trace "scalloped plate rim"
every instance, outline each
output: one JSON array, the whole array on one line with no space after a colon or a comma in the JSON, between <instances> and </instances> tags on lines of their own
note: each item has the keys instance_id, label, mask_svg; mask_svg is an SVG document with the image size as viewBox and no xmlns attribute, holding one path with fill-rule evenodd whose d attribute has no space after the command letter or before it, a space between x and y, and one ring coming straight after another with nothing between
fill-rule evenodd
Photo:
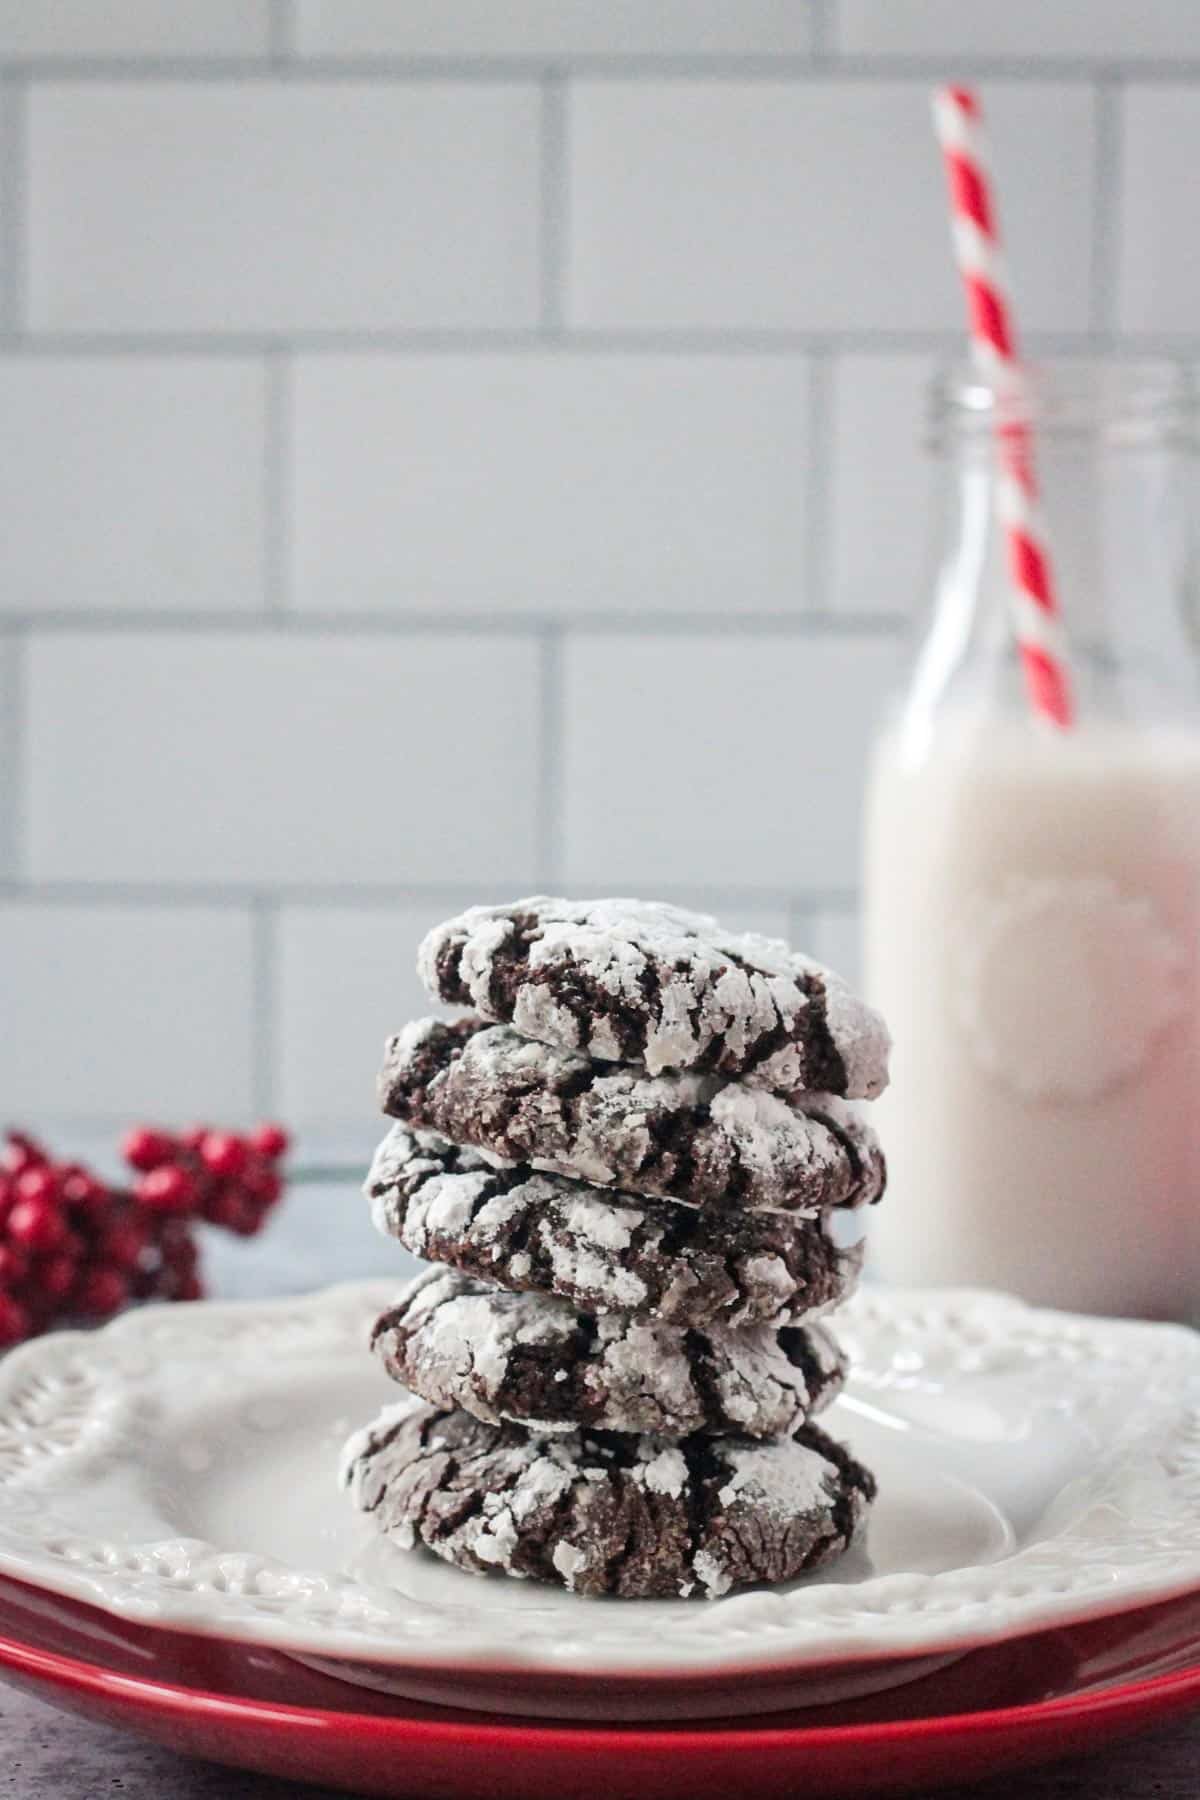
<instances>
[{"instance_id":1,"label":"scalloped plate rim","mask_svg":"<svg viewBox=\"0 0 1200 1800\"><path fill-rule=\"evenodd\" d=\"M1110 1615L1200 1589L1200 1447L1193 1446L1178 1483L1192 1498L1193 1538L1170 1572L1113 1567L1111 1583L1094 1591L990 1596L986 1615L955 1621L903 1604L901 1595L943 1593L972 1574L972 1566L935 1573L875 1575L854 1587L820 1584L780 1594L753 1590L715 1603L679 1603L680 1609L711 1624L734 1609L781 1612L806 1594L883 1595L902 1601L892 1611L867 1618L754 1620L759 1640L734 1646L710 1632L647 1663L605 1646L498 1634L495 1614L474 1639L464 1636L463 1607L443 1627L442 1641L368 1635L358 1621L309 1623L278 1612L254 1611L254 1594L197 1592L158 1586L150 1596L110 1570L57 1563L36 1548L13 1551L4 1520L6 1479L0 1466L0 1572L108 1611L117 1616L199 1636L258 1643L303 1655L407 1668L484 1671L500 1676L690 1682L967 1650L1033 1632ZM17 1380L64 1356L69 1346L87 1344L96 1363L95 1346L134 1344L165 1326L169 1336L228 1347L211 1329L224 1321L322 1320L367 1309L395 1291L393 1282L376 1278L294 1296L147 1307L123 1315L98 1331L57 1332L23 1345L0 1362L0 1449L7 1422L5 1404ZM1013 1297L988 1289L898 1289L869 1286L841 1314L843 1329L877 1314L901 1326L929 1309L992 1326L1019 1321L1047 1344L1083 1335L1114 1346L1175 1346L1195 1385L1194 1421L1200 1426L1200 1336L1187 1328L1140 1321L1109 1320L1027 1306ZM375 1590L346 1577L344 1588L368 1596ZM630 1603L608 1602L604 1607L637 1616ZM396 1593L411 1610L420 1604Z\"/></svg>"}]
</instances>

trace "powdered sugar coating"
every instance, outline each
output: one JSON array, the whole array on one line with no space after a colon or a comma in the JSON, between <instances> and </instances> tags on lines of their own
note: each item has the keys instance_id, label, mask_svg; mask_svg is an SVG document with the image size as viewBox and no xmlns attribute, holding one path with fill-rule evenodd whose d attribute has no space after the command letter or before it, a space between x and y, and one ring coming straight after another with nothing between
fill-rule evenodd
<instances>
[{"instance_id":1,"label":"powdered sugar coating","mask_svg":"<svg viewBox=\"0 0 1200 1800\"><path fill-rule=\"evenodd\" d=\"M419 1256L454 1266L505 1287L555 1292L590 1314L621 1312L680 1326L805 1323L844 1300L856 1285L862 1249L839 1250L825 1216L702 1210L667 1201L606 1192L566 1178L520 1168L496 1170L469 1150L458 1150L436 1136L395 1125L378 1147L367 1183L375 1225Z\"/></svg>"},{"instance_id":2,"label":"powdered sugar coating","mask_svg":"<svg viewBox=\"0 0 1200 1800\"><path fill-rule=\"evenodd\" d=\"M751 1582L789 1580L841 1555L860 1531L875 1488L869 1474L814 1425L767 1445L736 1439L685 1439L678 1443L584 1431L547 1437L512 1424L490 1425L465 1414L410 1402L388 1410L345 1447L341 1476L359 1508L373 1516L380 1529L407 1548L418 1541L444 1559L478 1573L501 1570L591 1594L612 1593L628 1597L687 1595L695 1590L711 1598ZM792 1497L785 1514L776 1502L783 1493Z\"/></svg>"},{"instance_id":3,"label":"powdered sugar coating","mask_svg":"<svg viewBox=\"0 0 1200 1800\"><path fill-rule=\"evenodd\" d=\"M581 1054L522 1038L512 1027L468 1019L451 1022L432 1018L415 1021L388 1041L379 1087L383 1111L477 1151L496 1167L526 1163L588 1182L697 1204L785 1209L859 1205L877 1200L886 1180L883 1158L873 1132L848 1103L828 1095L806 1095L794 1105L762 1089L695 1073L651 1075L637 1066L594 1063Z\"/></svg>"},{"instance_id":4,"label":"powdered sugar coating","mask_svg":"<svg viewBox=\"0 0 1200 1800\"><path fill-rule=\"evenodd\" d=\"M660 904L623 899L576 902L540 896L497 907L475 907L429 932L418 953L418 973L435 999L468 1005L491 1022L510 1022L519 1034L599 1059L643 1063L651 1073L690 1069L718 1072L787 1095L818 1091L871 1099L886 1085L889 1039L883 1023L836 975L774 939L725 932L711 917Z\"/></svg>"},{"instance_id":5,"label":"powdered sugar coating","mask_svg":"<svg viewBox=\"0 0 1200 1800\"><path fill-rule=\"evenodd\" d=\"M594 1320L558 1298L497 1290L451 1269L431 1269L411 1282L377 1321L371 1343L390 1374L433 1405L462 1407L484 1421L518 1420L543 1431L569 1431L576 1426L674 1437L700 1430L759 1438L790 1431L832 1401L844 1381L845 1365L834 1339L822 1328L745 1327L737 1331L688 1331L611 1315Z\"/></svg>"}]
</instances>

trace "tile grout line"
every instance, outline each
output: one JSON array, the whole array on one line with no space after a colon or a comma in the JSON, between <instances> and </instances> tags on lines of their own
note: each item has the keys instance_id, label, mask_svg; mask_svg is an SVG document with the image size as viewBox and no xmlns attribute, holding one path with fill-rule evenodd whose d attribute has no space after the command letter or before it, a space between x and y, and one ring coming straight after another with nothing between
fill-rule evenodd
<instances>
[{"instance_id":1,"label":"tile grout line","mask_svg":"<svg viewBox=\"0 0 1200 1800\"><path fill-rule=\"evenodd\" d=\"M74 880L15 881L0 876L0 902L25 901L47 906L89 906L99 908L207 908L254 913L256 906L275 927L280 908L295 906L315 910L358 908L366 911L397 906L443 907L453 911L475 902L487 880L413 883L310 883L281 880L264 886L261 880L220 884L191 880L134 882ZM685 903L688 897L717 912L747 906L785 910L793 901L812 912L843 913L853 912L857 901L853 888L800 890L761 884L745 885L651 882L667 898ZM264 959L264 973L272 973Z\"/></svg>"},{"instance_id":2,"label":"tile grout line","mask_svg":"<svg viewBox=\"0 0 1200 1800\"><path fill-rule=\"evenodd\" d=\"M261 1116L273 1115L278 1106L277 1054L279 1039L278 926L279 896L260 892L252 896L250 902L251 946L250 1096L253 1110Z\"/></svg>"},{"instance_id":3,"label":"tile grout line","mask_svg":"<svg viewBox=\"0 0 1200 1800\"><path fill-rule=\"evenodd\" d=\"M833 494L832 467L832 366L827 352L817 352L808 356L807 451L807 479L803 492L803 513L805 536L801 602L804 612L825 616L829 615L830 541L830 507Z\"/></svg>"},{"instance_id":4,"label":"tile grout line","mask_svg":"<svg viewBox=\"0 0 1200 1800\"><path fill-rule=\"evenodd\" d=\"M543 629L540 639L538 668L539 700L537 751L536 861L539 885L551 892L561 880L563 844L563 791L562 774L565 746L563 633L561 627L550 625Z\"/></svg>"},{"instance_id":5,"label":"tile grout line","mask_svg":"<svg viewBox=\"0 0 1200 1800\"><path fill-rule=\"evenodd\" d=\"M292 399L292 363L289 353L282 349L269 352L264 360L264 429L263 452L262 600L268 612L284 613L288 606L291 584L291 520L287 497L291 454Z\"/></svg>"},{"instance_id":6,"label":"tile grout line","mask_svg":"<svg viewBox=\"0 0 1200 1800\"><path fill-rule=\"evenodd\" d=\"M19 338L24 331L27 314L27 249L26 242L28 215L27 174L28 91L25 82L4 76L0 80L0 324Z\"/></svg>"},{"instance_id":7,"label":"tile grout line","mask_svg":"<svg viewBox=\"0 0 1200 1800\"><path fill-rule=\"evenodd\" d=\"M280 24L273 15L266 54L63 56L0 56L0 78L79 82L184 82L195 85L232 81L302 83L306 82L395 84L451 81L486 84L537 84L547 72L545 54L486 55L299 54L291 42L291 14L282 6ZM927 83L946 79L945 55L843 52L828 44L798 52L652 53L577 53L557 65L588 79L641 83L680 81L781 81L807 85L835 79L856 83ZM1136 80L1150 84L1192 82L1200 78L1200 56L1130 58L1077 55L1037 57L964 53L954 58L954 70L964 78L1023 84L1030 81L1088 83L1107 78Z\"/></svg>"},{"instance_id":8,"label":"tile grout line","mask_svg":"<svg viewBox=\"0 0 1200 1800\"><path fill-rule=\"evenodd\" d=\"M0 801L0 867L15 881L19 881L25 865L25 803L27 698L27 663L25 634L18 630L0 630L0 760L0 782L3 786Z\"/></svg>"},{"instance_id":9,"label":"tile grout line","mask_svg":"<svg viewBox=\"0 0 1200 1800\"><path fill-rule=\"evenodd\" d=\"M1089 275L1091 328L1104 346L1111 347L1116 325L1119 270L1121 181L1123 156L1123 86L1119 79L1112 77L1098 81L1095 92L1095 164L1093 190L1093 248Z\"/></svg>"},{"instance_id":10,"label":"tile grout line","mask_svg":"<svg viewBox=\"0 0 1200 1800\"><path fill-rule=\"evenodd\" d=\"M859 639L899 636L904 624L892 613L809 614L794 608L782 611L687 613L517 613L331 612L290 609L283 611L215 610L203 612L168 612L155 610L42 612L0 612L0 629L27 629L40 635L177 633L251 635L285 633L294 637L512 637L539 638L546 631L598 636L661 637L787 636Z\"/></svg>"},{"instance_id":11,"label":"tile grout line","mask_svg":"<svg viewBox=\"0 0 1200 1800\"><path fill-rule=\"evenodd\" d=\"M206 333L43 331L32 334L0 330L0 354L18 353L31 359L69 355L107 356L259 358L275 353L312 356L353 354L402 356L520 354L712 357L767 356L850 353L861 355L953 351L962 337L956 327L909 330L874 327L848 329L728 327L713 328L603 329L566 328L549 338L537 327L512 330L487 327L435 330L417 327L380 330L329 330L269 333L214 330ZM1024 336L1031 347L1047 355L1086 350L1096 337L1089 326L1069 331L1030 330ZM1191 333L1130 333L1131 340L1152 348L1163 343L1200 343L1200 328Z\"/></svg>"},{"instance_id":12,"label":"tile grout line","mask_svg":"<svg viewBox=\"0 0 1200 1800\"><path fill-rule=\"evenodd\" d=\"M541 81L539 226L540 230L540 327L543 337L556 338L562 335L565 321L566 246L568 225L567 188L567 101L565 76L558 69L547 72Z\"/></svg>"}]
</instances>

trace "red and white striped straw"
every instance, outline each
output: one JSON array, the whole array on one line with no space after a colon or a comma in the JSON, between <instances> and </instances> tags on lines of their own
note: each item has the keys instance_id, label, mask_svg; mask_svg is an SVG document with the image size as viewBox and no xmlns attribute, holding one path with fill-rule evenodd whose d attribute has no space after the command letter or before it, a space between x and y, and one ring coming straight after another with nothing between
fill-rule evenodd
<instances>
[{"instance_id":1,"label":"red and white striped straw","mask_svg":"<svg viewBox=\"0 0 1200 1800\"><path fill-rule=\"evenodd\" d=\"M978 98L971 89L949 85L934 92L934 117L949 186L954 249L966 296L971 344L975 361L995 392L998 409L1017 385L1011 378L1017 366L1015 320L1002 259ZM1020 417L998 426L997 510L1004 533L1013 596L1014 628L1030 701L1035 711L1061 728L1072 725L1074 714L1065 643L1048 542L1040 512L1031 429Z\"/></svg>"}]
</instances>

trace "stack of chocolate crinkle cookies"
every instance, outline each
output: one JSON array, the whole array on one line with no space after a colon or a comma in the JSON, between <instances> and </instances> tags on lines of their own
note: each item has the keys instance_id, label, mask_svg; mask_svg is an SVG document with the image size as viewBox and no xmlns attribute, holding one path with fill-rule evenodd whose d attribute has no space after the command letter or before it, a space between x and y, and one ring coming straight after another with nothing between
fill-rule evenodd
<instances>
[{"instance_id":1,"label":"stack of chocolate crinkle cookies","mask_svg":"<svg viewBox=\"0 0 1200 1800\"><path fill-rule=\"evenodd\" d=\"M346 1445L342 1474L357 1504L405 1548L418 1544L467 1570L531 1577L587 1594L714 1597L749 1583L787 1581L842 1554L860 1529L875 1489L871 1474L813 1421L838 1392L847 1371L837 1343L820 1320L854 1288L861 1252L840 1247L832 1215L878 1199L885 1164L873 1133L847 1101L875 1097L886 1083L888 1040L882 1021L832 973L773 939L726 933L711 919L657 903L537 899L470 910L432 931L419 950L419 972L435 1000L471 1008L467 1017L417 1020L389 1042L381 1078L382 1109L396 1121L376 1153L367 1188L378 1227L436 1266L416 1277L375 1323L372 1344L388 1373L409 1392Z\"/></svg>"}]
</instances>

